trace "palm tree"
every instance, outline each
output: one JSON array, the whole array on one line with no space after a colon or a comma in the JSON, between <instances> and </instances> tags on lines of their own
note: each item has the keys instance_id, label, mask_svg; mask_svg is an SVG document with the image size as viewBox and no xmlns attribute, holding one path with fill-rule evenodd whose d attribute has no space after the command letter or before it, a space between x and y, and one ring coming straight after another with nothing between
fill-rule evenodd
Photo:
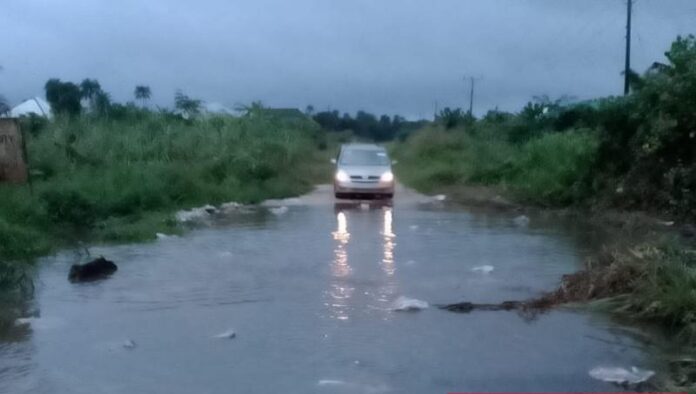
<instances>
[{"instance_id":1,"label":"palm tree","mask_svg":"<svg viewBox=\"0 0 696 394\"><path fill-rule=\"evenodd\" d=\"M99 83L96 79L92 80L93 79L84 79L80 85L80 93L82 98L88 100L91 110L94 106L94 100L97 94L102 91L101 87Z\"/></svg>"},{"instance_id":2,"label":"palm tree","mask_svg":"<svg viewBox=\"0 0 696 394\"><path fill-rule=\"evenodd\" d=\"M149 86L141 85L139 85L135 87L135 89L134 93L136 100L141 100L141 106L145 108L145 102L150 99L151 95L151 90Z\"/></svg>"}]
</instances>

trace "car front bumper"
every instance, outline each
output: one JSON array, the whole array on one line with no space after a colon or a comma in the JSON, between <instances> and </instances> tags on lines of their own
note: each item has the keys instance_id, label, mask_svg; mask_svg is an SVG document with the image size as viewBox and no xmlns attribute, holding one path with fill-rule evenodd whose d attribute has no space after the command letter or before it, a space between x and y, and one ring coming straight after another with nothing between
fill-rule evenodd
<instances>
[{"instance_id":1,"label":"car front bumper","mask_svg":"<svg viewBox=\"0 0 696 394\"><path fill-rule=\"evenodd\" d=\"M344 182L334 181L334 192L344 194L366 194L385 195L394 194L394 182L374 182L370 183L366 182L354 182L350 181Z\"/></svg>"}]
</instances>

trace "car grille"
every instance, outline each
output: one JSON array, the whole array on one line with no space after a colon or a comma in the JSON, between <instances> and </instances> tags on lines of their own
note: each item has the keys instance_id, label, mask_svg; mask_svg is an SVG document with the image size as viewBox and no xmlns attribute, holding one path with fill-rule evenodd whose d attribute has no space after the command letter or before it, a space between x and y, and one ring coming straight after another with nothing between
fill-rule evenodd
<instances>
[{"instance_id":1,"label":"car grille","mask_svg":"<svg viewBox=\"0 0 696 394\"><path fill-rule=\"evenodd\" d=\"M376 183L380 178L381 177L377 176L372 175L364 177L364 176L357 175L353 175L349 178L353 181L357 183Z\"/></svg>"}]
</instances>

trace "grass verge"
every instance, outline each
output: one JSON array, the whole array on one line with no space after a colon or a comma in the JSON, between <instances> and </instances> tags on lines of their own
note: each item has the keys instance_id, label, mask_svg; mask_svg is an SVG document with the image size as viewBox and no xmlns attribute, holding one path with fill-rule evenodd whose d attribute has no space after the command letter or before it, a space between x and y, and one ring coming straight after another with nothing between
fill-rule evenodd
<instances>
[{"instance_id":1,"label":"grass verge","mask_svg":"<svg viewBox=\"0 0 696 394\"><path fill-rule=\"evenodd\" d=\"M318 127L311 121L285 121L277 118L260 116L236 118L218 117L188 121L168 115L144 111L132 117L118 120L83 117L75 119L57 119L41 129L26 133L28 156L33 181L31 186L0 185L0 259L7 266L18 266L56 248L79 242L128 242L154 239L156 232L177 232L171 213L194 206L227 202L256 203L266 199L293 196L308 192L315 183L325 180L329 173L329 154Z\"/></svg>"}]
</instances>

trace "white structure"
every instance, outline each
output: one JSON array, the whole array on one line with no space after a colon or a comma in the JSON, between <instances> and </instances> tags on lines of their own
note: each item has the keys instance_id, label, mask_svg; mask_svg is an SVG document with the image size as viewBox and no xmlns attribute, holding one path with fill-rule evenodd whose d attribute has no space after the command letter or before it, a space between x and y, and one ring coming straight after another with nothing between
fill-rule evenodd
<instances>
[{"instance_id":1,"label":"white structure","mask_svg":"<svg viewBox=\"0 0 696 394\"><path fill-rule=\"evenodd\" d=\"M39 116L50 118L52 117L51 109L49 103L42 98L38 97L33 97L35 98L28 99L19 104L11 109L10 116L13 117L27 116L32 113L33 113Z\"/></svg>"},{"instance_id":2,"label":"white structure","mask_svg":"<svg viewBox=\"0 0 696 394\"><path fill-rule=\"evenodd\" d=\"M227 115L232 116L236 115L235 111L218 102L213 102L209 103L204 101L201 106L201 112L208 115Z\"/></svg>"}]
</instances>

